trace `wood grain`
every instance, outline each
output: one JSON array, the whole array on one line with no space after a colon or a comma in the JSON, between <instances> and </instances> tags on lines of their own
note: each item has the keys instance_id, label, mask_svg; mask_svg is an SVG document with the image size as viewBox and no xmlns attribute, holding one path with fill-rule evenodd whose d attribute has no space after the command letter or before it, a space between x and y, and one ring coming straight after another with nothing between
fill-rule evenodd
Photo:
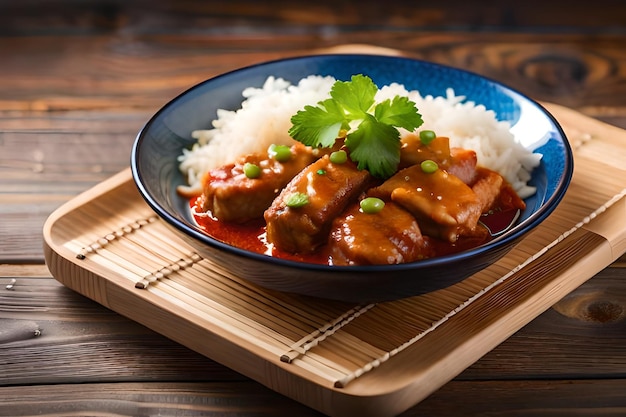
<instances>
[{"instance_id":1,"label":"wood grain","mask_svg":"<svg viewBox=\"0 0 626 417\"><path fill-rule=\"evenodd\" d=\"M0 340L0 415L12 416L48 413L126 415L154 414L169 415L320 415L58 285L43 263L41 228L46 217L58 206L127 166L131 143L144 122L165 102L194 83L243 65L353 43L398 49L412 56L472 70L506 83L536 99L557 103L625 129L626 3L616 0L601 0L591 3L530 1L477 3L458 0L434 2L330 2L232 0L228 2L80 0L0 2ZM624 415L626 383L623 283L626 257L621 258L482 358L462 374L404 415L417 416ZM11 291L5 288L15 279Z\"/></svg>"},{"instance_id":2,"label":"wood grain","mask_svg":"<svg viewBox=\"0 0 626 417\"><path fill-rule=\"evenodd\" d=\"M460 33L420 32L398 29L391 32L376 33L353 31L338 33L337 37L317 39L315 34L272 39L273 44L266 44L267 34L259 34L259 39L233 35L226 37L211 34L189 35L179 33L142 35L128 39L105 36L73 37L51 36L35 41L28 37L0 38L0 50L9 50L15 57L2 69L0 110L38 110L45 111L91 109L144 108L152 112L179 93L205 79L233 69L267 60L310 53L315 50L351 43L373 43L381 47L398 49L411 56L473 71L505 83L538 100L548 101L574 108L592 116L607 116L621 120L626 114L624 106L617 98L625 89L620 79L625 63L622 37L611 34L593 38L585 34L527 34L511 33L499 34L496 40L491 33ZM28 88L29 83L38 83L37 91ZM211 48L215 43L224 44L224 49Z\"/></svg>"},{"instance_id":3,"label":"wood grain","mask_svg":"<svg viewBox=\"0 0 626 417\"><path fill-rule=\"evenodd\" d=\"M107 415L126 416L149 415L176 415L182 410L189 416L225 415L266 416L282 415L287 416L317 417L323 415L254 383L245 381L223 383L205 382L190 383L164 382L132 382L112 384L81 384L81 389L77 391L75 386L63 384L37 387L26 395L21 387L0 388L0 394L4 400L0 404L0 415L8 416L17 411L21 415L34 415L41 410L40 404L46 404L46 410L65 415ZM433 417L461 415L471 417L491 415L513 416L530 415L622 416L626 411L626 403L623 395L624 383L618 379L614 380L609 379L604 381L590 380L569 381L549 380L531 383L524 381L453 381L434 394L418 406L400 415L406 417L429 416Z\"/></svg>"}]
</instances>

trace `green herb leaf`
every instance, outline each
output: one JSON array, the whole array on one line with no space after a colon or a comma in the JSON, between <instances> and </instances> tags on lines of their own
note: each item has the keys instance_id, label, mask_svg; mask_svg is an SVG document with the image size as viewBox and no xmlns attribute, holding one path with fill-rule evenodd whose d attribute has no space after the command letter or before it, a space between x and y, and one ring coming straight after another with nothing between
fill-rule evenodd
<instances>
[{"instance_id":1,"label":"green herb leaf","mask_svg":"<svg viewBox=\"0 0 626 417\"><path fill-rule=\"evenodd\" d=\"M361 75L354 75L349 82L336 81L330 92L331 97L339 103L345 112L347 117L351 120L359 119L363 118L375 101L375 95L378 90L377 86L373 82L371 78Z\"/></svg>"},{"instance_id":2,"label":"green herb leaf","mask_svg":"<svg viewBox=\"0 0 626 417\"><path fill-rule=\"evenodd\" d=\"M410 101L408 97L398 96L375 105L375 98L378 88L369 77L359 74L351 77L351 81L336 81L330 91L331 98L321 101L315 106L308 105L291 117L292 126L288 133L296 140L306 145L314 147L332 147L342 129L347 132L345 145L350 150L350 157L357 165L359 169L366 169L373 175L380 178L387 178L395 172L400 160L400 138L398 127L412 131L418 128L423 122L414 102Z\"/></svg>"},{"instance_id":3,"label":"green herb leaf","mask_svg":"<svg viewBox=\"0 0 626 417\"><path fill-rule=\"evenodd\" d=\"M332 147L342 127L347 123L342 111L334 100L329 99L319 103L317 107L306 105L304 109L299 111L291 118L292 126L289 131L290 136L302 143L308 146L315 147Z\"/></svg>"},{"instance_id":4,"label":"green herb leaf","mask_svg":"<svg viewBox=\"0 0 626 417\"><path fill-rule=\"evenodd\" d=\"M422 116L418 113L414 103L404 96L395 96L392 101L388 99L378 104L375 109L375 115L376 119L383 123L394 126L401 127L407 130L412 131L416 129L423 124Z\"/></svg>"},{"instance_id":5,"label":"green herb leaf","mask_svg":"<svg viewBox=\"0 0 626 417\"><path fill-rule=\"evenodd\" d=\"M350 151L350 156L353 161L356 162L359 169L366 169L373 175L380 178L386 178L390 176L395 172L400 161L400 152L401 144L399 138L399 132L394 127L380 122L372 115L368 115L361 123L357 129L346 137L345 145Z\"/></svg>"}]
</instances>

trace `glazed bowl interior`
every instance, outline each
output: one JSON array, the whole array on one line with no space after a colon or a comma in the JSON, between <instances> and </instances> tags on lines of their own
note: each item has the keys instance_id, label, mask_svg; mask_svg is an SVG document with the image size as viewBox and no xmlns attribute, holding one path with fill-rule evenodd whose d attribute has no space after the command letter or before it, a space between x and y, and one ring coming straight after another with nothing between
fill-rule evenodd
<instances>
[{"instance_id":1,"label":"glazed bowl interior","mask_svg":"<svg viewBox=\"0 0 626 417\"><path fill-rule=\"evenodd\" d=\"M347 55L342 54L298 57L254 65L221 75L194 86L169 102L150 119L139 133L132 150L131 165L134 180L143 198L159 216L202 255L224 265L238 276L268 289L353 302L384 301L418 295L455 284L503 257L519 239L542 222L560 202L570 182L573 168L572 151L562 130L555 119L538 103L510 88L487 78L462 70L409 58L369 55ZM189 201L177 193L176 187L186 182L179 169L177 157L195 142L191 135L193 130L210 128L218 109L236 110L241 106L243 89L251 86L260 87L270 75L295 83L309 75L330 75L339 80L349 80L354 73L368 75L379 87L392 83L401 83L409 90L418 90L422 95L445 96L447 88L452 88L457 96L462 96L495 112L497 119L510 122L512 131L521 138L523 145L543 155L540 166L534 169L530 183L538 192L525 200L526 208L512 228L502 235L481 246L466 251L405 264L380 266L332 266L303 263L279 259L242 250L213 239L198 227L189 208Z\"/></svg>"}]
</instances>

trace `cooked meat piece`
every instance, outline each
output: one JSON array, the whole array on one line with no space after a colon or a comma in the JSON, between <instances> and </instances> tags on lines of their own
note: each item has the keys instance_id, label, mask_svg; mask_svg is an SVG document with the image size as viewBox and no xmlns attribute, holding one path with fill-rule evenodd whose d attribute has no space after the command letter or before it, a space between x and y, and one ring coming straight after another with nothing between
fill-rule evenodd
<instances>
[{"instance_id":1,"label":"cooked meat piece","mask_svg":"<svg viewBox=\"0 0 626 417\"><path fill-rule=\"evenodd\" d=\"M508 182L504 181L497 199L496 205L502 210L518 209L522 210L526 208L526 204L524 201L514 189L512 185Z\"/></svg>"},{"instance_id":2,"label":"cooked meat piece","mask_svg":"<svg viewBox=\"0 0 626 417\"><path fill-rule=\"evenodd\" d=\"M433 160L442 168L446 170L450 173L458 177L464 182L469 185L473 183L476 174L477 158L475 151L456 147L450 147L449 138L442 136L438 136L427 145L423 145L420 140L418 135L414 134L409 134L402 137L400 169L419 164L426 160Z\"/></svg>"},{"instance_id":3,"label":"cooked meat piece","mask_svg":"<svg viewBox=\"0 0 626 417\"><path fill-rule=\"evenodd\" d=\"M451 151L448 137L439 136L434 139L427 145L423 145L417 134L412 133L403 136L401 139L401 157L399 167L401 169L413 165L419 164L423 161L429 159L437 162L440 166L445 167L449 166L451 155Z\"/></svg>"},{"instance_id":4,"label":"cooked meat piece","mask_svg":"<svg viewBox=\"0 0 626 417\"><path fill-rule=\"evenodd\" d=\"M316 159L316 154L310 148L300 144L296 144L291 147L291 158L285 162L281 162L269 157L267 153L248 155L234 163L209 171L204 179L203 193L201 203L203 210L210 212L216 218L223 221L240 223L257 218L262 218L264 212L271 204L282 188L299 172ZM256 178L248 178L243 171L245 163L252 163L261 168L261 174Z\"/></svg>"},{"instance_id":5,"label":"cooked meat piece","mask_svg":"<svg viewBox=\"0 0 626 417\"><path fill-rule=\"evenodd\" d=\"M414 217L408 212L392 202L387 202L380 212L374 214L362 213L358 203L354 204L333 222L329 240L330 262L335 265L373 265L396 264L415 261L433 256L432 249L422 235L419 227Z\"/></svg>"},{"instance_id":6,"label":"cooked meat piece","mask_svg":"<svg viewBox=\"0 0 626 417\"><path fill-rule=\"evenodd\" d=\"M351 161L341 164L330 163L330 158L326 155L301 171L281 192L264 214L266 222L267 240L280 250L291 253L308 253L312 252L321 245L326 243L331 224L334 218L338 216L350 202L355 200L367 186L372 177L366 170L358 170ZM288 207L288 201L295 195L305 195L308 199L308 203L298 207Z\"/></svg>"},{"instance_id":7,"label":"cooked meat piece","mask_svg":"<svg viewBox=\"0 0 626 417\"><path fill-rule=\"evenodd\" d=\"M415 216L424 234L443 239L452 242L456 241L459 235L467 231L472 231L476 226L481 214L482 206L475 193L471 188L457 177L441 169L431 173L425 173L419 165L414 165L400 171L379 186L371 190L370 194L386 200L392 200L403 207Z\"/></svg>"},{"instance_id":8,"label":"cooked meat piece","mask_svg":"<svg viewBox=\"0 0 626 417\"><path fill-rule=\"evenodd\" d=\"M457 177L467 185L472 185L476 178L477 172L477 156L475 151L455 147L451 149L451 153L450 164L445 168L447 172Z\"/></svg>"},{"instance_id":9,"label":"cooked meat piece","mask_svg":"<svg viewBox=\"0 0 626 417\"><path fill-rule=\"evenodd\" d=\"M472 190L476 193L477 197L481 204L482 212L486 213L493 209L502 211L515 210L523 210L526 206L524 200L520 198L511 185L498 173L485 168L477 168L477 178L475 182L472 186Z\"/></svg>"},{"instance_id":10,"label":"cooked meat piece","mask_svg":"<svg viewBox=\"0 0 626 417\"><path fill-rule=\"evenodd\" d=\"M472 189L475 193L481 206L481 212L486 212L494 203L498 197L504 184L504 180L502 176L495 172L485 169L481 169L479 179L472 185Z\"/></svg>"}]
</instances>

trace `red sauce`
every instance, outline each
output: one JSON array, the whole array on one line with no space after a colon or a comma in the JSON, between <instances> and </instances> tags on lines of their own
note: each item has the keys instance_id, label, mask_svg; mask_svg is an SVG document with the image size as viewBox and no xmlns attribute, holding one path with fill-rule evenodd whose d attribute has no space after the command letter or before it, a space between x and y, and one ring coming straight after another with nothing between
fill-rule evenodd
<instances>
[{"instance_id":1,"label":"red sauce","mask_svg":"<svg viewBox=\"0 0 626 417\"><path fill-rule=\"evenodd\" d=\"M241 224L221 222L207 215L194 215L196 222L210 236L224 243L252 252L295 261L318 264L328 264L328 254L324 247L320 248L315 254L292 254L278 250L265 241L265 224L263 218ZM456 253L476 247L491 240L491 236L486 232L477 237L462 237L456 243L451 243L425 236L427 243L433 247L435 253L439 256ZM501 209L494 212L494 217L499 216L496 222L504 227L509 225L514 212L509 209ZM196 204L196 199L191 199L192 212ZM491 223L490 227L493 233L495 227ZM488 215L484 218L492 217Z\"/></svg>"},{"instance_id":2,"label":"red sauce","mask_svg":"<svg viewBox=\"0 0 626 417\"><path fill-rule=\"evenodd\" d=\"M208 215L201 215L193 214L198 225L210 236L224 243L252 252L267 255L284 259L310 263L323 264L328 264L328 254L322 249L315 253L303 255L299 254L293 254L276 249L265 241L265 223L263 219L254 220L241 224L221 222ZM192 199L191 204L192 212L195 212L196 199ZM200 213L202 209L198 209Z\"/></svg>"}]
</instances>

